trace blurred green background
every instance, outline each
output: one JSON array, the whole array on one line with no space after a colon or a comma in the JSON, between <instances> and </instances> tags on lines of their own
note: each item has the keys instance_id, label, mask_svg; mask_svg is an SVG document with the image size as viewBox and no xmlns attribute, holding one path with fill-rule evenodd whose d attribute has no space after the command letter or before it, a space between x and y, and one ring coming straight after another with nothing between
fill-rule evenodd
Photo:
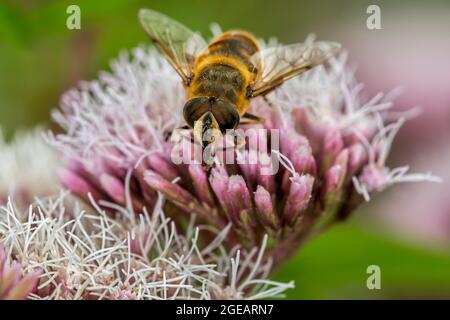
<instances>
[{"instance_id":1,"label":"blurred green background","mask_svg":"<svg viewBox=\"0 0 450 320\"><path fill-rule=\"evenodd\" d=\"M156 9L209 36L209 24L216 21L224 29L239 28L248 30L262 37L276 36L283 42L301 42L309 32L314 32L322 39L338 41L349 47L357 47L358 43L352 43L350 34L355 31L372 36L366 28L366 7L375 2L382 8L383 20L383 29L375 31L377 36L389 31L389 26L395 23L394 13L400 16L406 7L420 5L420 1L345 1L323 0L308 1L288 0L265 1L257 0L200 1L164 0L157 1L125 0L94 1L90 0L72 1L54 0L3 0L0 4L0 125L7 137L11 137L15 131L39 124L51 125L49 114L51 109L57 107L60 95L81 80L94 78L100 70L108 69L108 63L123 49L131 48L147 40L136 19L138 9L144 7ZM289 291L288 298L297 299L350 298L354 299L407 298L450 298L450 251L448 245L436 245L417 240L406 239L396 236L396 231L386 231L383 224L373 222L370 218L383 198L379 198L370 206L364 206L350 222L337 227L306 245L296 257L275 275L276 280L296 280L296 289ZM382 274L382 290L368 290L366 286L366 269L371 264L380 265ZM66 9L71 3L81 7L81 30L67 30L66 25ZM449 10L450 3L444 1L428 1L423 7Z\"/></svg>"}]
</instances>

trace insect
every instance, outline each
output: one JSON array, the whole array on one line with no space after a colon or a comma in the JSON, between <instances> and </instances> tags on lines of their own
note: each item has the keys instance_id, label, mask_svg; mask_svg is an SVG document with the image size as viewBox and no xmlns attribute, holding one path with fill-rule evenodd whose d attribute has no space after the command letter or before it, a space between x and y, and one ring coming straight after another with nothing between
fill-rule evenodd
<instances>
[{"instance_id":1,"label":"insect","mask_svg":"<svg viewBox=\"0 0 450 320\"><path fill-rule=\"evenodd\" d=\"M262 48L257 39L250 33L243 31L228 31L214 38L208 43L199 35L178 22L158 12L142 8L139 13L140 22L153 43L164 55L180 76L186 89L187 99L183 109L183 115L187 125L178 129L193 129L194 140L206 147L214 142L229 129L234 129L240 124L252 124L263 123L264 119L247 111L251 99L258 96L263 96L280 86L283 82L312 68L326 61L340 49L340 44L332 42L316 42L305 44L300 43Z\"/></svg>"}]
</instances>

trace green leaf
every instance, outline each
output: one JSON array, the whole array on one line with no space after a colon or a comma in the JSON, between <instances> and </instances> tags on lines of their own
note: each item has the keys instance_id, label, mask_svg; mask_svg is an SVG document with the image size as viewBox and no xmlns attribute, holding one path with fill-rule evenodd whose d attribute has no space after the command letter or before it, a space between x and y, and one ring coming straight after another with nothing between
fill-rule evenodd
<instances>
[{"instance_id":1,"label":"green leaf","mask_svg":"<svg viewBox=\"0 0 450 320\"><path fill-rule=\"evenodd\" d=\"M274 280L283 281L295 280L296 288L287 292L289 299L368 299L406 298L450 298L450 255L446 252L438 252L416 247L399 242L386 235L363 229L354 224L345 224L336 227L307 244L302 250L275 275ZM368 265L378 265L381 269L381 290L369 290L365 284L370 275L366 273Z\"/></svg>"}]
</instances>

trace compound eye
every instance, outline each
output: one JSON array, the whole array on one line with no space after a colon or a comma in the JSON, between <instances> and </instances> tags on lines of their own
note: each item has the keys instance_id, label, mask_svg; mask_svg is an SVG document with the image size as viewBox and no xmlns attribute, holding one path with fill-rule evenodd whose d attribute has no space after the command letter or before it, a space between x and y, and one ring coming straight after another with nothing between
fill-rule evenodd
<instances>
[{"instance_id":1,"label":"compound eye","mask_svg":"<svg viewBox=\"0 0 450 320\"><path fill-rule=\"evenodd\" d=\"M236 108L222 100L218 99L214 104L213 113L215 118L219 125L222 132L228 129L232 129L236 128L239 123L240 119L239 113L237 112Z\"/></svg>"},{"instance_id":2,"label":"compound eye","mask_svg":"<svg viewBox=\"0 0 450 320\"><path fill-rule=\"evenodd\" d=\"M196 121L206 112L210 109L209 99L206 97L202 97L198 98L194 98L186 102L186 103L183 109L183 115L186 122L191 128L193 128Z\"/></svg>"}]
</instances>

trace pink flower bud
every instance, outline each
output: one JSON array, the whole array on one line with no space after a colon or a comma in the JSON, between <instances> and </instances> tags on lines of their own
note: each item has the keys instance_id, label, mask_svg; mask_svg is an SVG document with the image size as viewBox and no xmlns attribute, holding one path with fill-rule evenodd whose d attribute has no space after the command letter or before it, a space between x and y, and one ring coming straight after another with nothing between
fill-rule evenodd
<instances>
[{"instance_id":1,"label":"pink flower bud","mask_svg":"<svg viewBox=\"0 0 450 320\"><path fill-rule=\"evenodd\" d=\"M230 206L232 218L233 216L236 221L241 221L241 213L245 212L249 213L252 208L252 204L251 200L250 193L242 176L234 175L229 178L227 191L226 195L226 199Z\"/></svg>"},{"instance_id":2,"label":"pink flower bud","mask_svg":"<svg viewBox=\"0 0 450 320\"><path fill-rule=\"evenodd\" d=\"M322 154L321 159L321 169L323 173L332 165L336 158L339 153L340 153L344 146L341 134L338 130L334 129L329 129L325 134L323 142Z\"/></svg>"},{"instance_id":3,"label":"pink flower bud","mask_svg":"<svg viewBox=\"0 0 450 320\"><path fill-rule=\"evenodd\" d=\"M258 176L259 170L259 164L258 153L254 150L245 150L239 158L238 156L238 161L240 169L246 180L251 190L255 190L253 189L256 188L256 184Z\"/></svg>"},{"instance_id":4,"label":"pink flower bud","mask_svg":"<svg viewBox=\"0 0 450 320\"><path fill-rule=\"evenodd\" d=\"M362 144L358 143L357 144L353 144L349 149L348 176L352 176L356 173L361 170L362 166L367 160L367 153Z\"/></svg>"},{"instance_id":5,"label":"pink flower bud","mask_svg":"<svg viewBox=\"0 0 450 320\"><path fill-rule=\"evenodd\" d=\"M348 162L349 158L349 151L345 148L337 157L333 165L327 172L325 178L325 189L327 194L335 191L338 189L342 188L346 178Z\"/></svg>"},{"instance_id":6,"label":"pink flower bud","mask_svg":"<svg viewBox=\"0 0 450 320\"><path fill-rule=\"evenodd\" d=\"M388 182L387 173L388 175L387 168L376 166L378 165L369 164L363 168L362 172L359 178L360 182L364 185L368 192L382 191Z\"/></svg>"},{"instance_id":7,"label":"pink flower bud","mask_svg":"<svg viewBox=\"0 0 450 320\"><path fill-rule=\"evenodd\" d=\"M78 195L89 202L88 193L92 194L93 198L99 200L105 200L106 196L102 195L97 189L97 188L92 185L79 175L72 171L67 169L59 169L57 173L62 185L74 193Z\"/></svg>"},{"instance_id":8,"label":"pink flower bud","mask_svg":"<svg viewBox=\"0 0 450 320\"><path fill-rule=\"evenodd\" d=\"M288 157L290 157L292 151L296 150L301 146L309 146L309 143L307 138L302 135L301 135L294 130L296 129L293 129L289 130L284 130L280 131L281 152Z\"/></svg>"},{"instance_id":9,"label":"pink flower bud","mask_svg":"<svg viewBox=\"0 0 450 320\"><path fill-rule=\"evenodd\" d=\"M311 173L313 167L314 159L312 156L311 148L307 145L301 145L291 152L290 157L290 161L292 162L293 166L297 172L298 173L300 174L305 173Z\"/></svg>"},{"instance_id":10,"label":"pink flower bud","mask_svg":"<svg viewBox=\"0 0 450 320\"><path fill-rule=\"evenodd\" d=\"M157 172L166 179L170 181L174 179L179 175L176 168L175 167L171 162L162 155L158 153L156 153L149 156L148 155L147 161L153 171Z\"/></svg>"},{"instance_id":11,"label":"pink flower bud","mask_svg":"<svg viewBox=\"0 0 450 320\"><path fill-rule=\"evenodd\" d=\"M155 190L160 192L163 194L171 201L182 209L188 210L193 208L195 206L196 202L195 198L187 191L175 183L170 182L163 178L162 176L151 170L147 170L144 175L144 179L149 186Z\"/></svg>"},{"instance_id":12,"label":"pink flower bud","mask_svg":"<svg viewBox=\"0 0 450 320\"><path fill-rule=\"evenodd\" d=\"M36 291L39 277L41 274L41 270L39 270L23 275L21 264L14 260L11 264L7 263L7 258L5 248L0 244L0 300L21 300L26 299L29 294Z\"/></svg>"},{"instance_id":13,"label":"pink flower bud","mask_svg":"<svg viewBox=\"0 0 450 320\"><path fill-rule=\"evenodd\" d=\"M209 178L210 184L215 194L218 199L220 205L230 221L236 223L236 220L231 215L231 207L228 201L227 193L229 177L224 167L220 166L216 166L211 170Z\"/></svg>"},{"instance_id":14,"label":"pink flower bud","mask_svg":"<svg viewBox=\"0 0 450 320\"><path fill-rule=\"evenodd\" d=\"M268 166L264 166L264 168L259 167L260 171L258 177L258 185L262 186L265 189L270 193L274 193L276 189L275 179L276 175L270 173L274 172L273 169L272 165ZM265 174L268 173L270 174Z\"/></svg>"},{"instance_id":15,"label":"pink flower bud","mask_svg":"<svg viewBox=\"0 0 450 320\"><path fill-rule=\"evenodd\" d=\"M103 189L112 199L122 205L125 204L125 189L123 185L123 182L119 180L119 179L108 174L102 174L99 179L101 185Z\"/></svg>"},{"instance_id":16,"label":"pink flower bud","mask_svg":"<svg viewBox=\"0 0 450 320\"><path fill-rule=\"evenodd\" d=\"M256 210L259 220L262 224L264 226L271 229L271 230L276 231L279 227L279 218L274 210L273 205L272 198L269 192L263 187L259 185L254 195Z\"/></svg>"},{"instance_id":17,"label":"pink flower bud","mask_svg":"<svg viewBox=\"0 0 450 320\"><path fill-rule=\"evenodd\" d=\"M343 180L345 172L345 168L342 167L344 166L339 165L335 165L328 169L325 180L326 182L325 190L326 195L330 194L332 192L336 191L340 186Z\"/></svg>"},{"instance_id":18,"label":"pink flower bud","mask_svg":"<svg viewBox=\"0 0 450 320\"><path fill-rule=\"evenodd\" d=\"M307 175L293 177L289 192L286 201L284 209L284 213L283 217L286 224L292 227L297 221L305 212L308 206L311 195L314 182L314 177Z\"/></svg>"},{"instance_id":19,"label":"pink flower bud","mask_svg":"<svg viewBox=\"0 0 450 320\"><path fill-rule=\"evenodd\" d=\"M205 203L209 206L212 207L214 203L214 200L211 189L208 182L208 178L207 174L201 165L195 164L191 164L188 168L192 182L194 188L197 195L201 201Z\"/></svg>"}]
</instances>

